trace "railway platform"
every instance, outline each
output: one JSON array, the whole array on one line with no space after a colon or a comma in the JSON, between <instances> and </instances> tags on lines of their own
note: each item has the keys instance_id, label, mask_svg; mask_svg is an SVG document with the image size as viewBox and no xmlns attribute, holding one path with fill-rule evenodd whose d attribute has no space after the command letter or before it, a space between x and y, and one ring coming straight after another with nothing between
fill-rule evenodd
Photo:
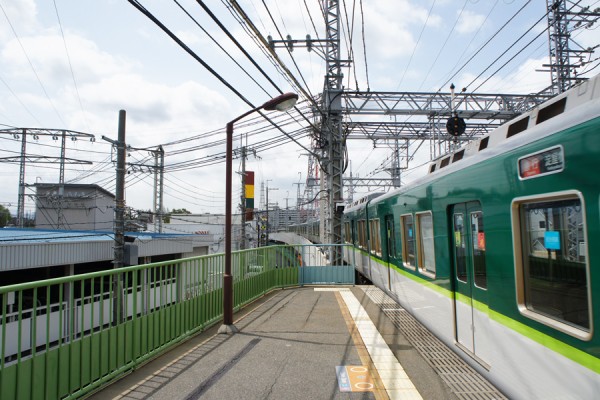
<instances>
[{"instance_id":1,"label":"railway platform","mask_svg":"<svg viewBox=\"0 0 600 400\"><path fill-rule=\"evenodd\" d=\"M231 335L217 333L218 325L205 331L174 349L88 397L95 400L102 399L291 399L505 399L502 394L429 333L405 311L378 289L371 286L350 287L303 287L274 291L237 313L234 318L238 333Z\"/></svg>"}]
</instances>

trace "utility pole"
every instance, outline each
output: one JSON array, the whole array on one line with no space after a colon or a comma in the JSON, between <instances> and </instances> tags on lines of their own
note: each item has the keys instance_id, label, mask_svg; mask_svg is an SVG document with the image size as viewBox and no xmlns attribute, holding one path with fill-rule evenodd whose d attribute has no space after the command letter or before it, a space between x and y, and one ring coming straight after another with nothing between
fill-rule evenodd
<instances>
[{"instance_id":1,"label":"utility pole","mask_svg":"<svg viewBox=\"0 0 600 400\"><path fill-rule=\"evenodd\" d=\"M18 227L23 228L24 224L24 217L25 195L25 162L26 146L27 140L26 129L23 129L22 133L21 148L20 168L19 183L18 202L17 219L17 223Z\"/></svg>"},{"instance_id":2,"label":"utility pole","mask_svg":"<svg viewBox=\"0 0 600 400\"><path fill-rule=\"evenodd\" d=\"M267 180L266 191L266 243L268 246L269 242L270 221L269 218L269 199L268 201L269 195L269 191L274 191L279 189L277 188L269 188L268 183L268 182L272 180Z\"/></svg>"},{"instance_id":3,"label":"utility pole","mask_svg":"<svg viewBox=\"0 0 600 400\"><path fill-rule=\"evenodd\" d=\"M115 203L115 241L114 268L120 268L123 266L124 252L124 229L125 225L124 221L125 201L125 172L126 154L125 150L126 146L125 140L126 116L125 110L119 110L119 116L117 153Z\"/></svg>"},{"instance_id":4,"label":"utility pole","mask_svg":"<svg viewBox=\"0 0 600 400\"><path fill-rule=\"evenodd\" d=\"M155 232L162 233L163 227L163 194L164 172L164 149L159 145L156 151L153 151L155 160L154 169L154 188L153 195L154 199L153 206Z\"/></svg>"},{"instance_id":5,"label":"utility pole","mask_svg":"<svg viewBox=\"0 0 600 400\"><path fill-rule=\"evenodd\" d=\"M102 139L109 142L117 148L115 205L114 214L115 218L114 227L114 252L113 269L117 269L123 267L124 263L124 229L125 225L124 221L125 201L125 184L126 144L125 142L126 114L125 110L119 110L118 137L117 142L102 135ZM113 290L113 325L120 323L123 315L122 289L119 274L115 274L112 280Z\"/></svg>"}]
</instances>

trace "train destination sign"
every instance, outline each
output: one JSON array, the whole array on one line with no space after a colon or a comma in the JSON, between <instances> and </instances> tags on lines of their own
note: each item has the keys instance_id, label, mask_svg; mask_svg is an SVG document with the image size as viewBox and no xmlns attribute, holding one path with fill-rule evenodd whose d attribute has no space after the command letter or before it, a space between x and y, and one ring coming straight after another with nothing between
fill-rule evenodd
<instances>
[{"instance_id":1,"label":"train destination sign","mask_svg":"<svg viewBox=\"0 0 600 400\"><path fill-rule=\"evenodd\" d=\"M522 179L529 179L554 173L561 172L564 168L564 158L562 146L557 146L547 150L520 158L518 162L519 177Z\"/></svg>"}]
</instances>

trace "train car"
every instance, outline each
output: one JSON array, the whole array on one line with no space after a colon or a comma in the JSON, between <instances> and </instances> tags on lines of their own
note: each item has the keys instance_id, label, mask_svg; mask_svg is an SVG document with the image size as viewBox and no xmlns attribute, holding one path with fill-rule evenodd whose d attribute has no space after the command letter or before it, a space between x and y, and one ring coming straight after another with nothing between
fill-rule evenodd
<instances>
[{"instance_id":1,"label":"train car","mask_svg":"<svg viewBox=\"0 0 600 400\"><path fill-rule=\"evenodd\" d=\"M371 260L369 256L369 229L366 222L370 220L369 215L371 211L367 206L371 200L383 194L383 193L374 192L352 203L346 210L346 215L352 214L355 218L346 218L344 221L344 237L345 243L354 243L354 256L349 252L353 251L349 248L345 248L344 253L345 260L353 262L357 271L360 275L368 280L372 280L371 269Z\"/></svg>"},{"instance_id":2,"label":"train car","mask_svg":"<svg viewBox=\"0 0 600 400\"><path fill-rule=\"evenodd\" d=\"M345 240L353 245L354 257L362 262L357 269L368 274L373 283L384 290L511 399L591 399L600 397L600 336L594 324L600 323L600 153L600 75L556 97L450 154L431 163L428 174L407 186L347 208L344 216Z\"/></svg>"}]
</instances>

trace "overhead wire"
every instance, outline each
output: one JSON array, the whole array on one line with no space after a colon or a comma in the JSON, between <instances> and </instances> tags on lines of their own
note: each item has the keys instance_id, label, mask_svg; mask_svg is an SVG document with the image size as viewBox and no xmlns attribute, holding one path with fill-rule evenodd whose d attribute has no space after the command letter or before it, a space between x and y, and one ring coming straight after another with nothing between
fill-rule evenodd
<instances>
[{"instance_id":1,"label":"overhead wire","mask_svg":"<svg viewBox=\"0 0 600 400\"><path fill-rule=\"evenodd\" d=\"M423 86L426 82L433 68L437 65L437 61L453 33L466 7L468 0L465 1L452 27L450 31L446 36L446 38L444 42L440 48L426 75L421 84L417 90L420 91Z\"/></svg>"},{"instance_id":2,"label":"overhead wire","mask_svg":"<svg viewBox=\"0 0 600 400\"><path fill-rule=\"evenodd\" d=\"M281 95L283 92L279 87L264 70L245 49L239 42L221 22L215 15L206 5L203 0L197 0L197 2L203 9L227 36L246 57L252 64L268 81ZM257 84L268 95L270 95L263 87ZM240 67L247 75L252 76L248 73L240 66ZM222 50L226 52L226 50L219 46ZM251 79L256 82L253 78ZM196 23L198 22L194 20Z\"/></svg>"},{"instance_id":3,"label":"overhead wire","mask_svg":"<svg viewBox=\"0 0 600 400\"><path fill-rule=\"evenodd\" d=\"M137 0L127 0L131 4L156 25L183 49L198 62L208 71L239 98L253 109L257 107L251 102L226 80L201 58L188 46L159 20ZM268 122L285 135L289 135L276 124L261 110L257 110L256 112L262 115ZM290 137L297 144L310 152L305 146L295 140L294 138Z\"/></svg>"},{"instance_id":4,"label":"overhead wire","mask_svg":"<svg viewBox=\"0 0 600 400\"><path fill-rule=\"evenodd\" d=\"M348 50L348 60L354 60L353 36L354 34L355 10L356 6L355 1L357 0L353 0L352 14L352 18L349 18L346 0L342 0L343 9L346 22L346 30L345 32L342 23L342 33L347 32L347 36L346 43ZM353 73L355 84L356 90L359 90L359 86L358 81L356 70L355 63L353 63ZM350 73L348 79L348 86L350 86Z\"/></svg>"},{"instance_id":5,"label":"overhead wire","mask_svg":"<svg viewBox=\"0 0 600 400\"><path fill-rule=\"evenodd\" d=\"M14 98L20 103L23 108L33 119L40 126L44 125L38 120L38 119L25 104L13 90L9 84L0 76L0 80L5 86ZM9 125L5 125L9 127L11 126ZM1 3L0 6L1 8ZM1 124L4 125L6 124Z\"/></svg>"},{"instance_id":6,"label":"overhead wire","mask_svg":"<svg viewBox=\"0 0 600 400\"><path fill-rule=\"evenodd\" d=\"M366 47L365 23L364 14L363 4L363 0L359 0L361 15L361 27L362 39L363 51L365 67L365 71L367 87L367 91L370 91L370 84L368 68L368 61Z\"/></svg>"},{"instance_id":7,"label":"overhead wire","mask_svg":"<svg viewBox=\"0 0 600 400\"><path fill-rule=\"evenodd\" d=\"M73 84L75 88L76 94L84 122L86 125L88 130L90 130L88 124L85 111L84 110L82 102L74 72L69 52L64 32L58 9L56 2L56 0L53 0L54 7L61 34L64 47L67 58Z\"/></svg>"},{"instance_id":8,"label":"overhead wire","mask_svg":"<svg viewBox=\"0 0 600 400\"><path fill-rule=\"evenodd\" d=\"M511 44L508 47L505 51L504 51L497 57L478 75L468 84L464 87L467 89L492 67L497 61L505 55L522 39L538 25L541 21L547 17L549 10L541 17L529 28ZM547 25L545 29L544 29L537 35L519 51L484 81L484 83L488 81L492 77L501 69L505 66L543 34L550 28ZM480 88L483 84L482 82L474 91Z\"/></svg>"},{"instance_id":9,"label":"overhead wire","mask_svg":"<svg viewBox=\"0 0 600 400\"><path fill-rule=\"evenodd\" d=\"M309 93L311 98L313 97L309 87L299 67L296 62L295 58L292 53L290 48L286 46L285 49L287 50L288 54L300 76L300 78L304 84L304 89ZM279 36L281 40L284 40L283 34L281 32L271 13L270 9L268 7L265 2L265 0L261 0Z\"/></svg>"},{"instance_id":10,"label":"overhead wire","mask_svg":"<svg viewBox=\"0 0 600 400\"><path fill-rule=\"evenodd\" d=\"M230 6L226 5L226 0L221 0L222 2L242 27L246 31L250 38L256 42L258 47L267 58L289 83L293 87L308 101L312 103L313 107L320 110L320 105L314 99L311 93L305 89L279 57L275 51L269 47L269 45L265 38L258 30L246 13L241 7L236 0L228 0ZM303 116L308 124L312 124L312 122Z\"/></svg>"},{"instance_id":11,"label":"overhead wire","mask_svg":"<svg viewBox=\"0 0 600 400\"><path fill-rule=\"evenodd\" d=\"M418 46L421 40L423 33L424 32L433 10L437 0L433 0L424 23L421 29L418 37L408 62L404 70L399 83L396 90L399 90L404 80L406 74L409 69Z\"/></svg>"},{"instance_id":12,"label":"overhead wire","mask_svg":"<svg viewBox=\"0 0 600 400\"><path fill-rule=\"evenodd\" d=\"M492 42L494 38L502 32L526 7L530 4L532 0L528 0L525 4L502 25L490 38L486 40L482 46L451 76L440 86L440 91L444 87L461 71L485 48Z\"/></svg>"},{"instance_id":13,"label":"overhead wire","mask_svg":"<svg viewBox=\"0 0 600 400\"><path fill-rule=\"evenodd\" d=\"M59 119L63 125L63 126L67 126L62 117L56 108L46 89L39 76L36 69L33 64L22 42L4 8L0 2L0 7L16 39L19 44L22 51L29 64L29 65L37 80L46 98Z\"/></svg>"}]
</instances>

